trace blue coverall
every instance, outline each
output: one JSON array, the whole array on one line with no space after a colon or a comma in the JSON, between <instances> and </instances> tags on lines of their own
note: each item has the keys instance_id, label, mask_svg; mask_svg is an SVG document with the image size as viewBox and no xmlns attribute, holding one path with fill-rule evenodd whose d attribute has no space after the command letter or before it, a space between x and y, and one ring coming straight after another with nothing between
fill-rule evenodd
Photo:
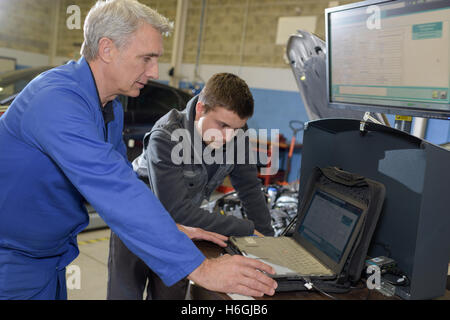
<instances>
[{"instance_id":1,"label":"blue coverall","mask_svg":"<svg viewBox=\"0 0 450 320\"><path fill-rule=\"evenodd\" d=\"M205 258L188 237L178 230L171 217L145 184L138 179L126 157L126 148L122 139L123 111L118 99L113 101L114 120L105 126L94 79L86 60L82 58L43 73L28 84L0 119L0 299L66 299L65 267L78 256L77 234L88 225L89 219L84 200L90 203L119 238L170 286L185 277L201 264Z\"/></svg>"}]
</instances>

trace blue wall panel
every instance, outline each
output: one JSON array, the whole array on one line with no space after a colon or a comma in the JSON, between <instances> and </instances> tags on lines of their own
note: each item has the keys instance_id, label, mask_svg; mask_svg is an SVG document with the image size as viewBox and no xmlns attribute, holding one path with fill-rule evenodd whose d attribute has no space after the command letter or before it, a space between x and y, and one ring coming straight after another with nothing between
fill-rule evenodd
<instances>
[{"instance_id":1,"label":"blue wall panel","mask_svg":"<svg viewBox=\"0 0 450 320\"><path fill-rule=\"evenodd\" d=\"M299 120L305 122L309 120L301 98L300 93L296 92L261 89L251 89L255 102L255 111L253 116L248 122L249 128L262 129L279 129L280 133L286 138L286 143L290 143L293 133L289 126L289 121L294 120ZM291 162L291 169L288 178L289 183L299 179L301 156L301 150L296 149ZM280 169L286 168L287 154L289 150L280 150ZM296 143L303 143L303 131L296 134Z\"/></svg>"},{"instance_id":2,"label":"blue wall panel","mask_svg":"<svg viewBox=\"0 0 450 320\"><path fill-rule=\"evenodd\" d=\"M427 132L426 130L425 140L435 144L442 144L450 141L450 121L448 120L430 119L428 121Z\"/></svg>"}]
</instances>

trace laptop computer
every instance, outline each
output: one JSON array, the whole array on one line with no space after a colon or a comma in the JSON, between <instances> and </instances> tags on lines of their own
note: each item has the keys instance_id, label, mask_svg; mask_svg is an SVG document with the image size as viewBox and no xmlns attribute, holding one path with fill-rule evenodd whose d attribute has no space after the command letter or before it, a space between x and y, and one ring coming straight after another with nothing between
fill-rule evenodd
<instances>
[{"instance_id":1,"label":"laptop computer","mask_svg":"<svg viewBox=\"0 0 450 320\"><path fill-rule=\"evenodd\" d=\"M277 274L270 276L276 279L302 279L306 277L310 279L334 279L340 274L360 231L367 212L367 207L363 202L359 202L354 198L341 193L316 181L314 189L306 203L297 214L297 223L292 237L230 237L230 248L232 252L260 260L272 266Z\"/></svg>"}]
</instances>

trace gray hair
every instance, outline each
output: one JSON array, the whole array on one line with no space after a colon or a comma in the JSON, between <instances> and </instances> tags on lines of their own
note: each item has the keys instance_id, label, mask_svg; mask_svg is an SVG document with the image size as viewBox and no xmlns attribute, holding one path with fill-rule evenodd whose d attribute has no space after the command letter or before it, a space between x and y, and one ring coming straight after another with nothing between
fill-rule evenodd
<instances>
[{"instance_id":1,"label":"gray hair","mask_svg":"<svg viewBox=\"0 0 450 320\"><path fill-rule=\"evenodd\" d=\"M144 22L149 24L162 34L165 35L171 32L173 28L173 23L153 9L134 0L107 0L105 1L99 0L90 10L85 20L84 27L84 41L82 45L80 53L84 56L87 61L91 61L97 57L99 40L104 37L111 39L119 49L126 45L130 37L139 27Z\"/></svg>"}]
</instances>

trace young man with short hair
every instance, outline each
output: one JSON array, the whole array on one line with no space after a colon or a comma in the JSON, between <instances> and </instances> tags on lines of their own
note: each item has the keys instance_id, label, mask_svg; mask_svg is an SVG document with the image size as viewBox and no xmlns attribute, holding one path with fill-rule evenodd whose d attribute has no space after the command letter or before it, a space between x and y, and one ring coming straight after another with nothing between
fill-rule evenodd
<instances>
[{"instance_id":1,"label":"young man with short hair","mask_svg":"<svg viewBox=\"0 0 450 320\"><path fill-rule=\"evenodd\" d=\"M257 174L256 164L251 163L250 146L244 132L247 120L252 116L254 109L253 97L246 83L237 76L229 73L219 73L211 77L199 95L191 99L184 111L173 110L158 120L150 132L145 135L143 152L133 163L134 170L142 177L148 178L151 189L177 223L199 228L229 236L267 235L272 236L274 232L271 226L271 219ZM184 299L186 282L180 282L172 288L165 287L154 273L149 270L138 257L131 253L116 235L112 233L110 250L109 269L108 299L142 299L146 282L148 278L147 299ZM231 183L236 190L248 218L244 219L212 213L199 207L224 180L226 176L230 177ZM238 143L237 139L243 139L246 143ZM236 159L245 159L243 164Z\"/></svg>"}]
</instances>

